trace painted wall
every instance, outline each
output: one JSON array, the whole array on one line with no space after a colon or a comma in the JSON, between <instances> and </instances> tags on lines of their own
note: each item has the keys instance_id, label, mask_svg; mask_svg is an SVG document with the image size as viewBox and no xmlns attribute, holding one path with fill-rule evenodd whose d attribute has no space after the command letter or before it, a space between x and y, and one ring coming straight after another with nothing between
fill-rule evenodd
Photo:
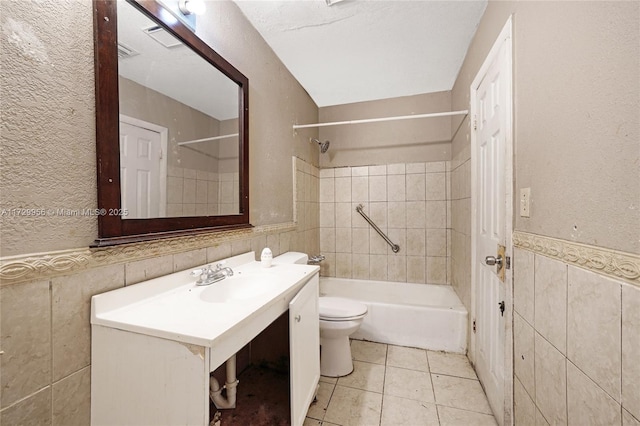
<instances>
[{"instance_id":1,"label":"painted wall","mask_svg":"<svg viewBox=\"0 0 640 426\"><path fill-rule=\"evenodd\" d=\"M531 218L516 217L515 229L635 253L640 253L640 186L638 178L640 171L640 82L638 75L640 68L640 31L639 6L637 2L496 2L489 3L452 91L453 109L466 108L469 102L469 86L509 15L514 13L514 106L516 193L522 188L531 187ZM469 144L469 120L465 119L461 131L453 138L452 159L463 155ZM451 126L456 129L459 121L454 119Z\"/></svg>"},{"instance_id":2,"label":"painted wall","mask_svg":"<svg viewBox=\"0 0 640 426\"><path fill-rule=\"evenodd\" d=\"M321 168L334 167L376 165L403 163L445 161L450 159L451 118L443 117L372 123L323 127L318 130L321 141L328 140L332 143L328 152L320 155L320 164ZM329 122L379 118L451 111L451 92L437 92L433 93L319 108L320 122ZM299 129L298 134L309 137L309 129Z\"/></svg>"}]
</instances>

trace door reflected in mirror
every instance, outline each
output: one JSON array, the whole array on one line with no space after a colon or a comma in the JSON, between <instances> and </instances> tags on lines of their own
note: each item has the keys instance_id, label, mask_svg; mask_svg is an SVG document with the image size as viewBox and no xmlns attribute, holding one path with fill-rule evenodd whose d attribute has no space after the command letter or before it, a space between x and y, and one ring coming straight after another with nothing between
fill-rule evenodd
<instances>
[{"instance_id":1,"label":"door reflected in mirror","mask_svg":"<svg viewBox=\"0 0 640 426\"><path fill-rule=\"evenodd\" d=\"M120 173L122 210L128 213L121 219L137 219L171 217L237 215L240 211L239 165L240 159L239 86L163 28L125 1L118 1L118 69L120 124Z\"/></svg>"}]
</instances>

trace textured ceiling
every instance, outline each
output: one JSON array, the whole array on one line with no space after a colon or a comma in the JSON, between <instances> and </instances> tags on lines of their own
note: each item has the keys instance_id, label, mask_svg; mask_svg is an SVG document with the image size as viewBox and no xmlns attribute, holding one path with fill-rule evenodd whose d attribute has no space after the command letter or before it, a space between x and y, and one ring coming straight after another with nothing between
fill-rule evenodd
<instances>
[{"instance_id":1,"label":"textured ceiling","mask_svg":"<svg viewBox=\"0 0 640 426\"><path fill-rule=\"evenodd\" d=\"M452 88L480 19L488 1L440 1L420 0L406 1L344 0L330 6L323 0L273 1L234 0L241 10L319 107L449 90Z\"/></svg>"}]
</instances>

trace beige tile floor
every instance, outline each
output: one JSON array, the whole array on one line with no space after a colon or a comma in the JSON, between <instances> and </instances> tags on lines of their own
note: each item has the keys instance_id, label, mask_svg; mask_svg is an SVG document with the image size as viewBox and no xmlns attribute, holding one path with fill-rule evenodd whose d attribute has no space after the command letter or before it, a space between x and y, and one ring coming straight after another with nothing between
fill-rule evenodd
<instances>
[{"instance_id":1,"label":"beige tile floor","mask_svg":"<svg viewBox=\"0 0 640 426\"><path fill-rule=\"evenodd\" d=\"M399 426L440 425L445 426L496 425L495 421L483 390L466 356L370 342L353 340L351 345L354 362L354 372L347 376L338 378L321 377L317 401L310 406L304 426L348 426Z\"/></svg>"}]
</instances>

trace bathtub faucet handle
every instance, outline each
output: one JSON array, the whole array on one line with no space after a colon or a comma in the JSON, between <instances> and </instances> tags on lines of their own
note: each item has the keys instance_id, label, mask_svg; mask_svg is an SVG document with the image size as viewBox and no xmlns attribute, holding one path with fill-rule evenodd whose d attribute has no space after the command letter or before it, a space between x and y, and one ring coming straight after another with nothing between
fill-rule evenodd
<instances>
[{"instance_id":1,"label":"bathtub faucet handle","mask_svg":"<svg viewBox=\"0 0 640 426\"><path fill-rule=\"evenodd\" d=\"M320 254L319 254L317 255L316 255L309 257L308 264L312 264L316 265L320 263L321 261L325 260L325 256Z\"/></svg>"}]
</instances>

